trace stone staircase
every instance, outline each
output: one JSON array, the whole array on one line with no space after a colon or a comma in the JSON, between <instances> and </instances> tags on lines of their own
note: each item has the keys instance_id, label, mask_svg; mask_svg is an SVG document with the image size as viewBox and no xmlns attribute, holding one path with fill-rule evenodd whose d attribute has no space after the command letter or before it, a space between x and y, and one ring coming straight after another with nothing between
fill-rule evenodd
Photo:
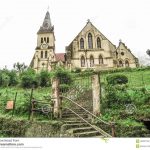
<instances>
[{"instance_id":1,"label":"stone staircase","mask_svg":"<svg viewBox=\"0 0 150 150\"><path fill-rule=\"evenodd\" d=\"M100 133L100 132L95 129L94 128L90 126L91 122L92 122L92 118L90 118L90 117L84 110L80 109L76 109L74 110L78 115L84 119L85 120L83 120L76 115L72 112L69 110L65 109L62 114L62 120L64 123L61 128L61 137L103 137ZM87 122L83 121L86 120ZM88 124L89 122L90 124Z\"/></svg>"}]
</instances>

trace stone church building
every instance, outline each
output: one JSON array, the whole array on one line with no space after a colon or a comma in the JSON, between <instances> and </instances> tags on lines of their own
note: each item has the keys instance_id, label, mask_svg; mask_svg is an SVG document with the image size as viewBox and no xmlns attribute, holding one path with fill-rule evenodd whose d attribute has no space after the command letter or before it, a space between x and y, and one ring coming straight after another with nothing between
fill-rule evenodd
<instances>
[{"instance_id":1,"label":"stone church building","mask_svg":"<svg viewBox=\"0 0 150 150\"><path fill-rule=\"evenodd\" d=\"M117 47L112 43L88 20L88 21L85 26L80 32L66 48L66 53L56 53L55 50L55 43L54 26L52 26L49 12L47 11L42 25L37 33L37 44L33 58L30 64L30 67L34 69L37 73L38 72L43 69L45 70L49 70L50 71L54 66L59 65L65 66L66 68L71 69L80 68L81 70L90 69L96 69L100 70L105 69L109 69L127 67L135 68L139 65L138 60L132 53L130 49L122 42L120 40L118 47Z\"/></svg>"}]
</instances>

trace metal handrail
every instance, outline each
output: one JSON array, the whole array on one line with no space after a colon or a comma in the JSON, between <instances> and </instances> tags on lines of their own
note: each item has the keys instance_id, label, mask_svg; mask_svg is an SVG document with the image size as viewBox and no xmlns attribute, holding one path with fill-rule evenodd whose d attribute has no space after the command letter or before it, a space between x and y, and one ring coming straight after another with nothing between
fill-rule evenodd
<instances>
[{"instance_id":1,"label":"metal handrail","mask_svg":"<svg viewBox=\"0 0 150 150\"><path fill-rule=\"evenodd\" d=\"M89 114L97 119L105 124L110 126L113 125L113 122L111 122L109 123L99 118L95 115L83 107L81 106L80 105L69 98L61 95L60 97L63 98L67 99L82 109L89 113Z\"/></svg>"},{"instance_id":2,"label":"metal handrail","mask_svg":"<svg viewBox=\"0 0 150 150\"><path fill-rule=\"evenodd\" d=\"M101 129L91 124L87 121L74 111L72 109L65 107L67 109L71 111L72 112L81 119L85 122L90 126L100 133L101 134L106 137L113 137Z\"/></svg>"},{"instance_id":3,"label":"metal handrail","mask_svg":"<svg viewBox=\"0 0 150 150\"><path fill-rule=\"evenodd\" d=\"M112 136L107 133L98 127L94 127L92 124L92 126L96 131L97 129L95 128L98 128L98 131L102 134L103 133L109 137L114 137L115 135L114 127L114 123L112 122L108 122L110 123L103 121L105 120L103 120L99 118L95 115L83 107L81 106L80 105L69 98L62 95L61 94L60 98L64 98L70 101L82 109L88 113L92 116L94 117L105 124L110 126L111 127L112 135ZM90 124L91 127L91 124L79 115L75 112L72 110L68 108L66 109L69 109L71 111L84 121L89 124Z\"/></svg>"}]
</instances>

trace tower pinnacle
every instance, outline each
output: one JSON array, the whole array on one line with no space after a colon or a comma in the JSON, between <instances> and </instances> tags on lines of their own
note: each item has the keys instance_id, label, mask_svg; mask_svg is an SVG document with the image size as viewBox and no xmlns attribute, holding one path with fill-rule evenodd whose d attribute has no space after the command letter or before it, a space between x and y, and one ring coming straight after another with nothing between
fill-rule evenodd
<instances>
[{"instance_id":1,"label":"tower pinnacle","mask_svg":"<svg viewBox=\"0 0 150 150\"><path fill-rule=\"evenodd\" d=\"M50 15L49 11L47 11L45 17L43 21L43 23L38 32L39 33L46 33L53 32L54 27L52 26L51 22ZM48 8L49 10L49 7Z\"/></svg>"}]
</instances>

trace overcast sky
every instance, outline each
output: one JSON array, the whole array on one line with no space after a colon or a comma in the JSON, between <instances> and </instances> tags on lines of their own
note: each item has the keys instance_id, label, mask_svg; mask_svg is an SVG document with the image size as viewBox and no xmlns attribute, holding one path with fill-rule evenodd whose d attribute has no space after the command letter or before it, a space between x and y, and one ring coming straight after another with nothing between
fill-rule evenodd
<instances>
[{"instance_id":1,"label":"overcast sky","mask_svg":"<svg viewBox=\"0 0 150 150\"><path fill-rule=\"evenodd\" d=\"M36 45L37 40L37 36L36 34L42 24L46 12L49 5L49 10L51 17L51 21L54 26L56 41L56 52L65 52L65 48L81 30L85 25L89 18L93 24L114 44L117 46L120 38L132 51L136 56L142 56L148 48L150 50L150 0L1 0L0 3L0 68L2 68L6 65L8 68L12 68L13 64L16 62L24 62L29 65L34 53Z\"/></svg>"}]
</instances>

